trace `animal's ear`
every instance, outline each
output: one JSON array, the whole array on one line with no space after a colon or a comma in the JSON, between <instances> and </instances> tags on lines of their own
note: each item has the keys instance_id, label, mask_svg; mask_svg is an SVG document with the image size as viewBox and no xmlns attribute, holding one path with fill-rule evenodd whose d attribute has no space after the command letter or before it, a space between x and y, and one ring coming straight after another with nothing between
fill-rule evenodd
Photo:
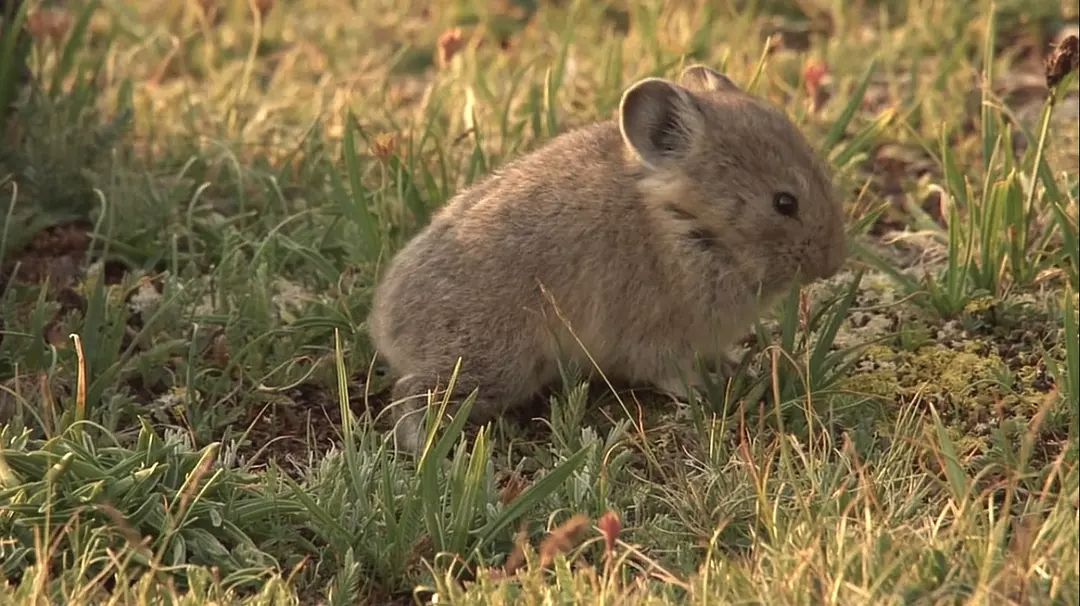
<instances>
[{"instance_id":1,"label":"animal's ear","mask_svg":"<svg viewBox=\"0 0 1080 606\"><path fill-rule=\"evenodd\" d=\"M696 138L704 128L704 117L690 93L674 83L659 78L648 78L633 85L624 92L619 109L619 124L624 140L646 166L656 169L671 161L685 157L691 150Z\"/></svg>"},{"instance_id":2,"label":"animal's ear","mask_svg":"<svg viewBox=\"0 0 1080 606\"><path fill-rule=\"evenodd\" d=\"M730 78L719 72L703 65L693 65L684 69L680 77L680 84L691 90L704 91L719 91L740 92L741 90Z\"/></svg>"}]
</instances>

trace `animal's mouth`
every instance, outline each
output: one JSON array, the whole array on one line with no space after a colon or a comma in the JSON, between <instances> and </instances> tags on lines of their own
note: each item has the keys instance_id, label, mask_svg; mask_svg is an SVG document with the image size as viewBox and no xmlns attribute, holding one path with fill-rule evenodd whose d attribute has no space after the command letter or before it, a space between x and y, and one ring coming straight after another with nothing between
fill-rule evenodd
<instances>
[{"instance_id":1,"label":"animal's mouth","mask_svg":"<svg viewBox=\"0 0 1080 606\"><path fill-rule=\"evenodd\" d=\"M826 280L836 275L837 271L828 268L814 271L805 271L799 274L799 283L805 286L821 280Z\"/></svg>"},{"instance_id":2,"label":"animal's mouth","mask_svg":"<svg viewBox=\"0 0 1080 606\"><path fill-rule=\"evenodd\" d=\"M763 298L771 298L788 290L795 281L801 282L798 271L793 275L789 275L785 272L776 271L762 276L758 283L759 284L758 295Z\"/></svg>"},{"instance_id":3,"label":"animal's mouth","mask_svg":"<svg viewBox=\"0 0 1080 606\"><path fill-rule=\"evenodd\" d=\"M802 284L808 284L821 279L826 279L835 273L827 267L816 267L812 269L808 267L804 267L802 272L800 272L799 277Z\"/></svg>"},{"instance_id":4,"label":"animal's mouth","mask_svg":"<svg viewBox=\"0 0 1080 606\"><path fill-rule=\"evenodd\" d=\"M805 284L817 280L823 280L831 278L840 272L846 260L846 250L843 246L838 249L834 249L826 250L821 252L821 257L819 262L806 264L800 266L801 270L799 276L800 281Z\"/></svg>"},{"instance_id":5,"label":"animal's mouth","mask_svg":"<svg viewBox=\"0 0 1080 606\"><path fill-rule=\"evenodd\" d=\"M832 253L830 257L824 263L817 277L820 279L827 279L832 277L839 273L845 264L846 255L843 251Z\"/></svg>"}]
</instances>

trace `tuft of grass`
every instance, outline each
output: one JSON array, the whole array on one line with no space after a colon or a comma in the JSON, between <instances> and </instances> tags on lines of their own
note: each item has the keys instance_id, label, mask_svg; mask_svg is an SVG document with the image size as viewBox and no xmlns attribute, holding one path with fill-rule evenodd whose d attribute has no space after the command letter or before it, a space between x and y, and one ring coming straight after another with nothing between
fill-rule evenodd
<instances>
[{"instance_id":1,"label":"tuft of grass","mask_svg":"<svg viewBox=\"0 0 1080 606\"><path fill-rule=\"evenodd\" d=\"M977 187L959 164L946 128L941 131L936 158L942 172L943 227L920 209L914 209L914 228L925 230L946 246L946 262L943 267L923 271L921 279L897 270L890 262L865 249L862 255L879 269L893 276L905 293L922 295L933 309L946 319L958 316L976 298L987 296L999 298L1012 288L1024 289L1032 286L1049 271L1063 272L1076 289L1077 263L1075 248L1078 233L1074 218L1069 215L1067 191L1071 182L1075 189L1076 175L1054 174L1045 163L1049 129L1057 99L1073 85L1071 75L1049 88L1040 114L1038 135L1033 137L993 95L996 34L994 12L988 15L983 47L979 131L983 162L981 184ZM1032 144L1019 159L1014 154L1016 131Z\"/></svg>"},{"instance_id":2,"label":"tuft of grass","mask_svg":"<svg viewBox=\"0 0 1080 606\"><path fill-rule=\"evenodd\" d=\"M219 463L220 443L194 450L180 435L160 436L144 422L134 444L125 446L104 428L78 421L48 440L33 439L28 430L17 434L6 426L0 452L5 479L0 498L4 511L5 561L2 569L5 577L56 601L65 601L65 596L81 595L81 599L100 599L103 586L151 573L162 581L168 576L181 581L187 567L215 567L224 588L254 588L277 568L274 558L259 546L280 522L302 511L295 502L267 490L265 479ZM58 559L72 567L55 573L48 564Z\"/></svg>"},{"instance_id":3,"label":"tuft of grass","mask_svg":"<svg viewBox=\"0 0 1080 606\"><path fill-rule=\"evenodd\" d=\"M29 4L23 2L5 2L0 13L0 126L6 126L8 117L28 70L29 40L24 31Z\"/></svg>"},{"instance_id":4,"label":"tuft of grass","mask_svg":"<svg viewBox=\"0 0 1080 606\"><path fill-rule=\"evenodd\" d=\"M1063 295L1062 314L1062 336L1063 360L1056 360L1052 358L1049 367L1059 388L1061 397L1066 404L1066 415L1069 420L1069 443L1074 457L1080 454L1077 450L1080 446L1080 430L1077 425L1080 421L1080 322L1077 317L1078 309L1076 292L1069 290Z\"/></svg>"}]
</instances>

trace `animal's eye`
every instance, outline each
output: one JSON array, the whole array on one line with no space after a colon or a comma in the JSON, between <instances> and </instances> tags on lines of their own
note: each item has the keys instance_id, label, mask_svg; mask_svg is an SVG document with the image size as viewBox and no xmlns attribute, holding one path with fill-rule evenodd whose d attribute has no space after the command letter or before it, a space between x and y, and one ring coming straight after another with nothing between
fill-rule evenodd
<instances>
[{"instance_id":1,"label":"animal's eye","mask_svg":"<svg viewBox=\"0 0 1080 606\"><path fill-rule=\"evenodd\" d=\"M780 192L774 195L773 203L776 211L785 216L792 217L796 215L798 211L798 201L793 194L785 192Z\"/></svg>"}]
</instances>

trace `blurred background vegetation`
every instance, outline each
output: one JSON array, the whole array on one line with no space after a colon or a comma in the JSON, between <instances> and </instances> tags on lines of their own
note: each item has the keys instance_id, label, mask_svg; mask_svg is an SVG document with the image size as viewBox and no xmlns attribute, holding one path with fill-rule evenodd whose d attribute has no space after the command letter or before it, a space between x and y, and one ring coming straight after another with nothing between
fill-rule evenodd
<instances>
[{"instance_id":1,"label":"blurred background vegetation","mask_svg":"<svg viewBox=\"0 0 1080 606\"><path fill-rule=\"evenodd\" d=\"M707 2L275 0L4 0L0 60L0 560L5 601L70 603L188 601L272 603L504 602L1077 603L1079 338L1076 332L1080 150L1075 60L1066 41L1077 32L1078 7L1066 1L811 0ZM574 375L552 390L549 415L501 420L485 428L445 425L432 455L419 462L396 456L384 437L385 382L363 330L372 285L385 261L457 190L569 128L612 116L624 86L646 75L673 76L688 62L705 62L787 110L828 158L847 200L853 259L837 279L790 295L744 342L746 373L682 408L642 391L586 387Z\"/></svg>"}]
</instances>

